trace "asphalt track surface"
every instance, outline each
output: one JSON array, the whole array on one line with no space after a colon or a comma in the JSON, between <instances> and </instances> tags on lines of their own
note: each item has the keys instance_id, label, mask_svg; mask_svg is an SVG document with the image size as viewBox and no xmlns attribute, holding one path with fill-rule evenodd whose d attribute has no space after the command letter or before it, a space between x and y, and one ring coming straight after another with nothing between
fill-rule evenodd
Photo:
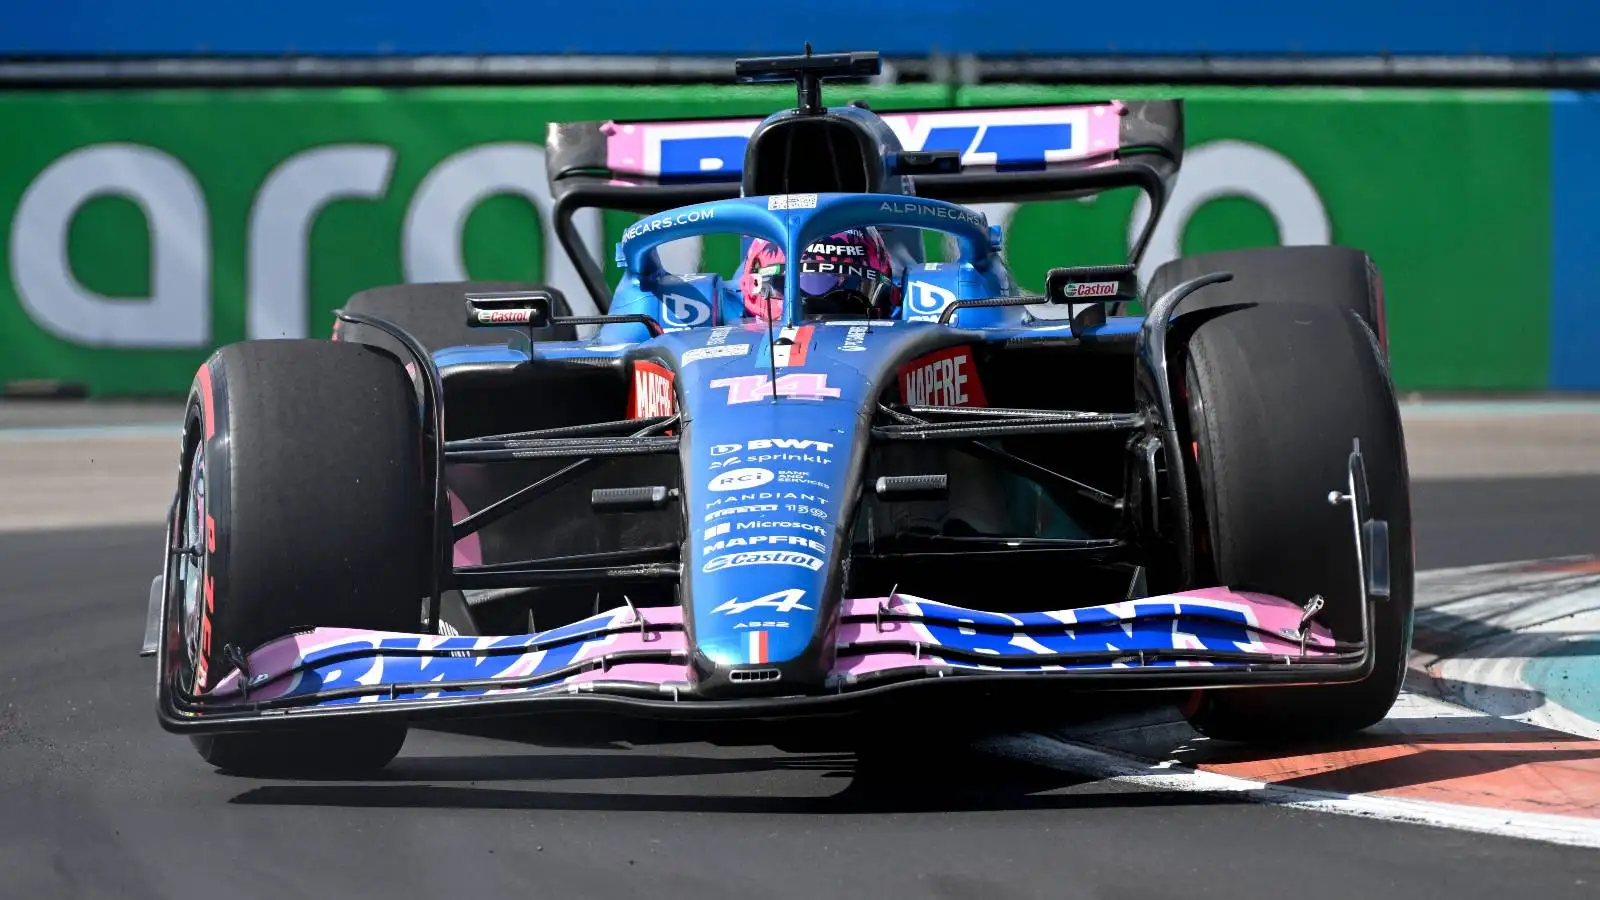
<instances>
[{"instance_id":1,"label":"asphalt track surface","mask_svg":"<svg viewBox=\"0 0 1600 900\"><path fill-rule=\"evenodd\" d=\"M1256 804L1232 797L1126 787L981 755L931 768L919 761L916 735L908 735L902 774L857 774L851 756L689 744L602 748L542 747L521 741L418 730L384 777L363 782L262 781L219 775L203 764L185 740L160 731L153 715L153 662L137 658L147 584L159 559L159 528L140 527L0 535L5 647L0 653L0 898L284 898L525 896L548 900L583 897L672 898L1134 898L1270 897L1288 900L1358 897L1541 898L1600 896L1600 852L1421 826L1364 820ZM1417 483L1419 563L1428 568L1600 551L1600 477Z\"/></svg>"}]
</instances>

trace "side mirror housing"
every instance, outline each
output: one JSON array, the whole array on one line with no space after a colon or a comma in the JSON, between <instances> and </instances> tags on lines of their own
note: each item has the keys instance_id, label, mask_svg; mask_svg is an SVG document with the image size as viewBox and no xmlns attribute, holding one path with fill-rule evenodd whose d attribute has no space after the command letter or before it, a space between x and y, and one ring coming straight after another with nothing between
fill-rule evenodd
<instances>
[{"instance_id":1,"label":"side mirror housing","mask_svg":"<svg viewBox=\"0 0 1600 900\"><path fill-rule=\"evenodd\" d=\"M554 297L546 291L525 291L520 292L470 293L466 295L467 326L472 327L496 327L519 326L535 329L549 327Z\"/></svg>"},{"instance_id":2,"label":"side mirror housing","mask_svg":"<svg viewBox=\"0 0 1600 900\"><path fill-rule=\"evenodd\" d=\"M1124 264L1122 265L1065 267L1050 269L1046 278L1046 299L1048 303L1082 308L1075 311L1072 317L1074 332L1104 324L1106 320L1106 304L1137 300L1137 266Z\"/></svg>"}]
</instances>

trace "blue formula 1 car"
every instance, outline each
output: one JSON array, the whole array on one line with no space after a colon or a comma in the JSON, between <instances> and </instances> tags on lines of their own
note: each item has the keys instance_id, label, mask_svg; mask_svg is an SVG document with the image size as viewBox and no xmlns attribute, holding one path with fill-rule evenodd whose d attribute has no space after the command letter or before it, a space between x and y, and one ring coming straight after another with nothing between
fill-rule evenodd
<instances>
[{"instance_id":1,"label":"blue formula 1 car","mask_svg":"<svg viewBox=\"0 0 1600 900\"><path fill-rule=\"evenodd\" d=\"M798 106L761 120L556 124L547 146L557 230L599 313L575 316L566 295L550 286L489 283L396 285L358 293L339 313L333 340L250 341L223 347L196 374L162 571L152 586L144 652L158 658L160 724L192 738L208 762L236 772L381 768L398 753L411 722L550 711L744 721L797 721L936 698L935 715L956 722L979 704L1067 704L1081 691L1181 690L1189 721L1213 738L1260 741L1339 734L1381 721L1397 697L1411 636L1413 566L1408 481L1398 409L1388 371L1381 283L1366 254L1340 247L1263 248L1172 260L1139 286L1135 265L1182 159L1181 106L1175 101L879 114L861 106L823 107L822 79L876 72L876 54L811 55L739 61L742 78L798 82ZM1132 258L1050 269L1042 296L1019 290L980 203L1071 198L1122 185L1146 191L1154 211ZM573 218L594 207L643 213L614 248L621 278L613 289ZM668 271L685 241L735 234L745 258L731 274ZM955 258L929 262L924 233L947 237Z\"/></svg>"}]
</instances>

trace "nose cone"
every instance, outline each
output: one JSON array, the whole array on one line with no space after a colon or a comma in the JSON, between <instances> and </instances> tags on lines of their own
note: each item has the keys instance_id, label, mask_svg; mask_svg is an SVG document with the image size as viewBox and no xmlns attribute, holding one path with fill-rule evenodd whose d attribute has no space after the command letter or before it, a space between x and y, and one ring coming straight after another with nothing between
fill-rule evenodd
<instances>
[{"instance_id":1,"label":"nose cone","mask_svg":"<svg viewBox=\"0 0 1600 900\"><path fill-rule=\"evenodd\" d=\"M867 445L864 434L883 381L874 374L892 352L887 341L872 341L895 327L827 323L774 330L775 344L760 324L680 335L679 368L685 417L681 446L687 519L683 587L698 690L706 696L794 692L820 686L833 661L833 639L856 502Z\"/></svg>"}]
</instances>

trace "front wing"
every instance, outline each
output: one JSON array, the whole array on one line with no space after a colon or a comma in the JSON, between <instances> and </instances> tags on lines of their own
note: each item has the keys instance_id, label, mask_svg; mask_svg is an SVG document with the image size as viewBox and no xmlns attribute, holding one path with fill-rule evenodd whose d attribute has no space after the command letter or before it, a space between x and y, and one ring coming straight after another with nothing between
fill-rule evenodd
<instances>
[{"instance_id":1,"label":"front wing","mask_svg":"<svg viewBox=\"0 0 1600 900\"><path fill-rule=\"evenodd\" d=\"M1009 614L977 611L904 595L848 600L841 608L834 663L824 693L734 700L699 700L690 679L688 642L679 608L620 608L538 634L468 637L320 628L263 644L209 692L193 696L163 684L162 724L171 731L254 730L292 721L348 715L394 715L417 719L534 711L553 706L589 705L676 718L804 715L828 710L869 693L960 678L1052 678L1100 690L1354 681L1369 675L1373 663L1363 644L1341 645L1298 606L1279 597L1214 588L1059 611ZM750 661L763 662L765 632L750 631Z\"/></svg>"}]
</instances>

